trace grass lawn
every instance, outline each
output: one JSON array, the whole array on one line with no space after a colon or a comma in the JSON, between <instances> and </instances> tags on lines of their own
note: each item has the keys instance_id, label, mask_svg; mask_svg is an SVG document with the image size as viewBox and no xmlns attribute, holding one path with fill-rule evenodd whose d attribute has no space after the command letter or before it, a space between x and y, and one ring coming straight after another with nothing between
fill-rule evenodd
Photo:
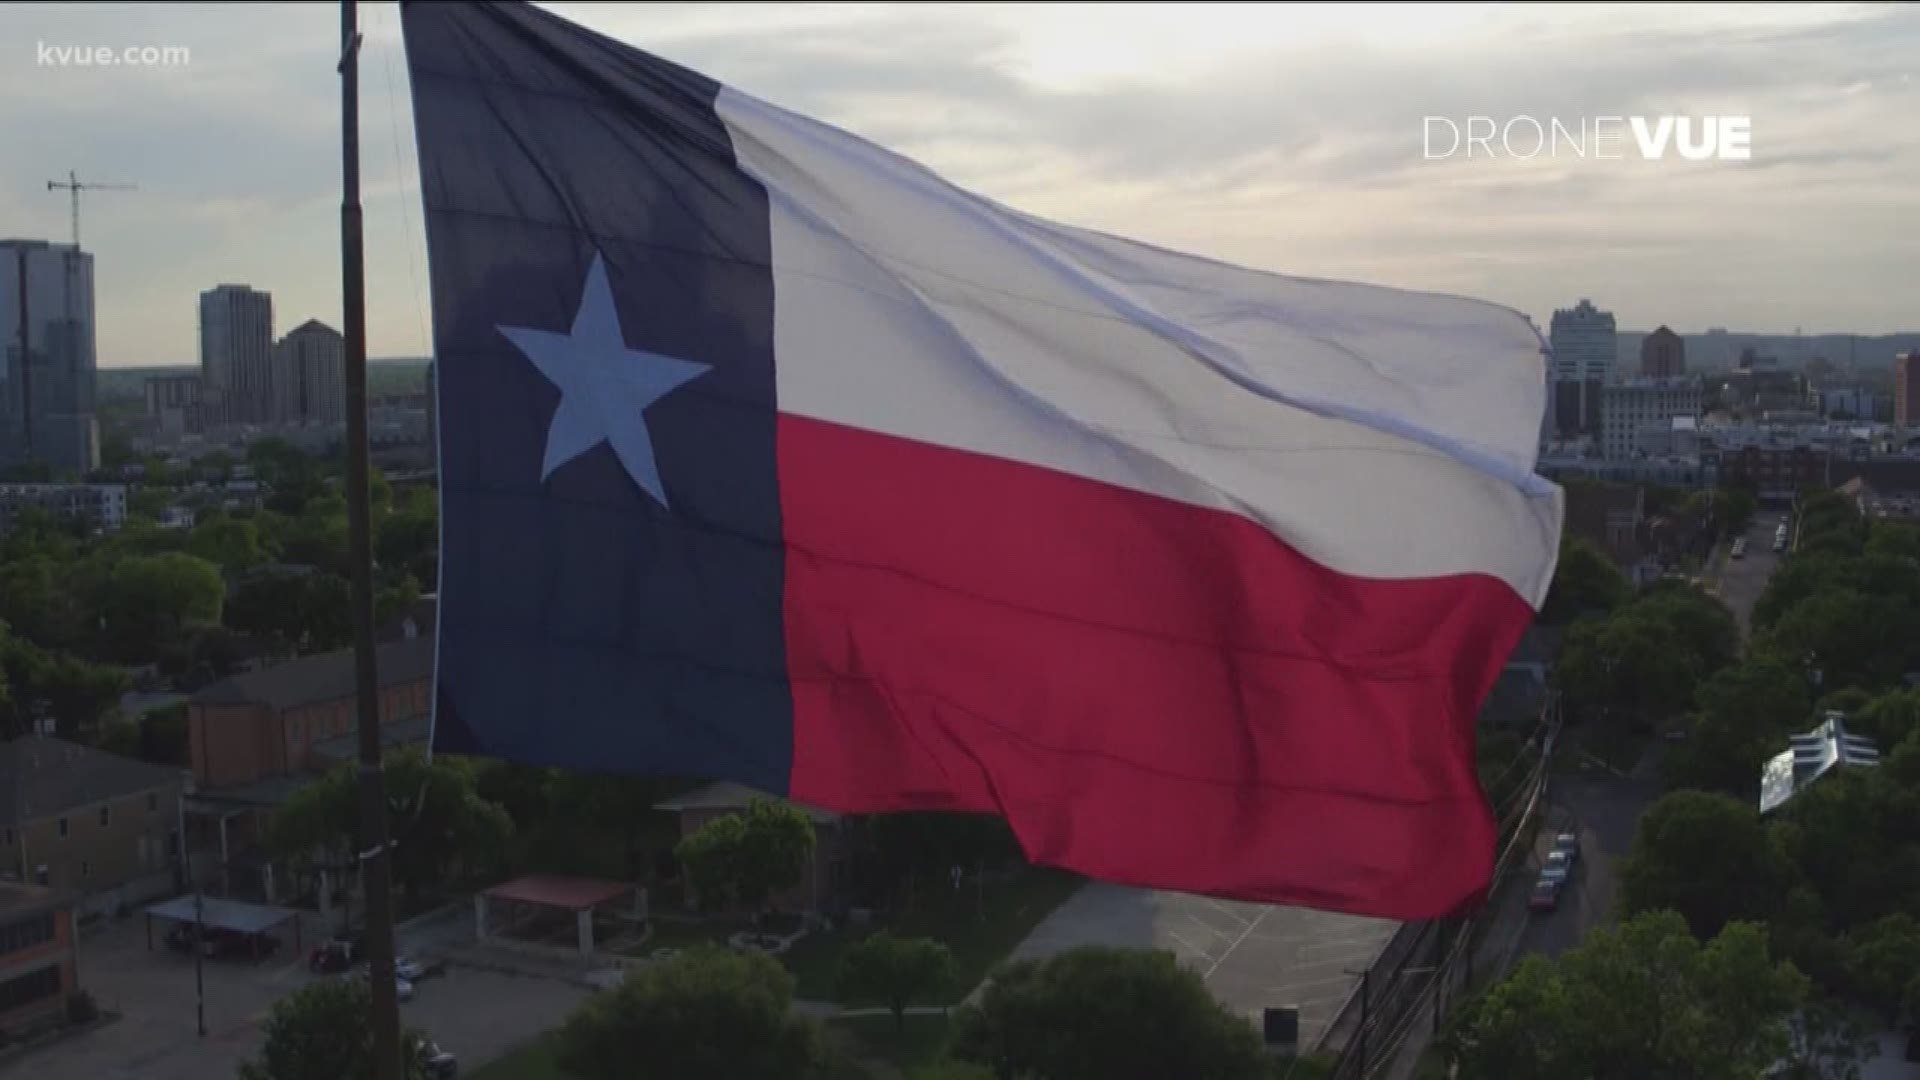
<instances>
[{"instance_id":1,"label":"grass lawn","mask_svg":"<svg viewBox=\"0 0 1920 1080\"><path fill-rule=\"evenodd\" d=\"M835 979L842 951L867 933L884 928L900 936L929 937L945 943L955 954L958 981L951 998L955 1002L973 989L1041 920L1069 897L1084 881L1079 877L1052 869L1029 867L988 886L983 899L970 884L957 892L924 886L911 910L900 912L874 927L806 935L784 958L796 977L798 998L812 1000L838 1000ZM875 1002L841 1002L849 1006L879 1004Z\"/></svg>"},{"instance_id":2,"label":"grass lawn","mask_svg":"<svg viewBox=\"0 0 1920 1080\"><path fill-rule=\"evenodd\" d=\"M896 1032L894 1019L889 1015L865 1017L842 1018L829 1021L832 1028L849 1033L858 1056L873 1062L888 1064L903 1070L922 1066L941 1060L945 1053L949 1038L948 1017L938 1015L910 1015L906 1017L904 1029Z\"/></svg>"},{"instance_id":3,"label":"grass lawn","mask_svg":"<svg viewBox=\"0 0 1920 1080\"><path fill-rule=\"evenodd\" d=\"M558 1041L555 1033L548 1033L523 1045L516 1050L471 1074L470 1080L568 1080L557 1064Z\"/></svg>"}]
</instances>

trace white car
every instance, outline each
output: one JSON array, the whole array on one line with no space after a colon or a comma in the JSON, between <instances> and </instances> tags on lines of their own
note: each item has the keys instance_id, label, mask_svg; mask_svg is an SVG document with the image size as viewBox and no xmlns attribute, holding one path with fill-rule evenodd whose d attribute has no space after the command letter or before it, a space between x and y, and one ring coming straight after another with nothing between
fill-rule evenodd
<instances>
[{"instance_id":1,"label":"white car","mask_svg":"<svg viewBox=\"0 0 1920 1080\"><path fill-rule=\"evenodd\" d=\"M414 996L414 987L412 982L404 978L396 977L395 984L397 1000L401 1002L410 1002Z\"/></svg>"},{"instance_id":2,"label":"white car","mask_svg":"<svg viewBox=\"0 0 1920 1080\"><path fill-rule=\"evenodd\" d=\"M1541 872L1541 880L1563 885L1569 877L1572 863L1568 853L1563 850L1555 850L1549 854Z\"/></svg>"},{"instance_id":3,"label":"white car","mask_svg":"<svg viewBox=\"0 0 1920 1080\"><path fill-rule=\"evenodd\" d=\"M425 971L423 967L417 959L402 955L396 957L395 972L400 978L411 982L419 980Z\"/></svg>"}]
</instances>

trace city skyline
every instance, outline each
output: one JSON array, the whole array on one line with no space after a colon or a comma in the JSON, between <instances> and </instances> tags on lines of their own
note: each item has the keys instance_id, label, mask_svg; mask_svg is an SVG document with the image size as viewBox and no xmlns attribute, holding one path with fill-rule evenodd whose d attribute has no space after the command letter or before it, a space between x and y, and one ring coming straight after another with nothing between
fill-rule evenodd
<instances>
[{"instance_id":1,"label":"city skyline","mask_svg":"<svg viewBox=\"0 0 1920 1080\"><path fill-rule=\"evenodd\" d=\"M1905 280L1920 197L1904 179L1920 166L1920 134L1898 120L1920 110L1920 80L1911 71L1920 9L1859 6L1515 10L1147 9L1086 24L1069 9L736 8L551 4L562 15L912 156L960 186L1033 213L1219 259L1288 273L1474 296L1527 312L1545 333L1552 311L1584 296L1617 315L1621 329L1884 334L1920 328ZM25 43L185 45L190 65L92 70L19 64L0 72L0 90L21 106L0 120L0 136L21 150L0 165L0 233L66 241L68 199L44 189L51 176L138 184L138 190L83 194L84 247L96 256L100 367L186 365L196 358L194 297L219 282L247 281L297 316L339 321L337 96L334 8L182 9L32 5L8 13ZM426 268L404 64L391 6L366 3L362 135L368 239L369 354L429 356ZM1559 116L1746 114L1754 117L1752 162L1420 160L1423 115Z\"/></svg>"}]
</instances>

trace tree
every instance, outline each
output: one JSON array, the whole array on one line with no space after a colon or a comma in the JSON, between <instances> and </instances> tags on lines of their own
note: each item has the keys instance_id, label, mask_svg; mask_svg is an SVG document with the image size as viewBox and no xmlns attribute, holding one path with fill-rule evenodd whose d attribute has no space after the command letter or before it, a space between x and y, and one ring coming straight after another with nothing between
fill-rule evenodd
<instances>
[{"instance_id":1,"label":"tree","mask_svg":"<svg viewBox=\"0 0 1920 1080\"><path fill-rule=\"evenodd\" d=\"M995 815L933 812L907 812L879 815L868 819L868 830L888 885L906 884L906 903L910 908L915 898L919 876L930 873L944 883L953 867L977 868L985 862L1000 863L1019 854L1018 844L1004 818Z\"/></svg>"},{"instance_id":2,"label":"tree","mask_svg":"<svg viewBox=\"0 0 1920 1080\"><path fill-rule=\"evenodd\" d=\"M1732 612L1720 600L1684 584L1667 586L1648 593L1628 606L1624 613L1655 619L1665 623L1692 658L1695 678L1704 678L1729 664L1738 656L1740 643L1739 629Z\"/></svg>"},{"instance_id":3,"label":"tree","mask_svg":"<svg viewBox=\"0 0 1920 1080\"><path fill-rule=\"evenodd\" d=\"M884 930L862 940L845 953L838 978L841 995L847 1001L876 1000L883 1002L894 1015L897 1031L904 1031L906 1009L917 1001L929 1003L951 988L957 976L954 954L942 943L928 938L897 938Z\"/></svg>"},{"instance_id":4,"label":"tree","mask_svg":"<svg viewBox=\"0 0 1920 1080\"><path fill-rule=\"evenodd\" d=\"M1664 621L1629 609L1609 618L1576 623L1568 633L1553 678L1565 696L1566 704L1580 715L1639 731L1661 723L1683 708L1691 693L1694 674L1690 655L1672 627Z\"/></svg>"},{"instance_id":5,"label":"tree","mask_svg":"<svg viewBox=\"0 0 1920 1080\"><path fill-rule=\"evenodd\" d=\"M1820 685L1826 689L1860 686L1876 688L1897 681L1920 657L1920 611L1897 596L1873 595L1843 587L1814 595L1791 606L1756 642L1756 649L1820 674Z\"/></svg>"},{"instance_id":6,"label":"tree","mask_svg":"<svg viewBox=\"0 0 1920 1080\"><path fill-rule=\"evenodd\" d=\"M1871 699L1856 709L1850 710L1846 723L1849 732L1871 738L1884 753L1900 744L1911 732L1920 731L1920 690L1906 689L1891 691Z\"/></svg>"},{"instance_id":7,"label":"tree","mask_svg":"<svg viewBox=\"0 0 1920 1080\"><path fill-rule=\"evenodd\" d=\"M451 755L436 755L430 762L418 748L407 747L387 754L386 777L393 850L392 863L395 883L412 896L422 894L446 882L458 869L486 866L502 855L514 825L503 809L479 797L472 764ZM278 855L319 865L344 865L359 836L359 804L355 765L346 762L300 790L271 818L266 844Z\"/></svg>"},{"instance_id":8,"label":"tree","mask_svg":"<svg viewBox=\"0 0 1920 1080\"><path fill-rule=\"evenodd\" d=\"M589 1000L560 1030L560 1061L568 1076L583 1080L628 1080L642 1061L648 1075L666 1078L726 1077L730 1080L792 1080L817 1076L827 1058L821 1032L813 1021L790 1013L793 978L778 962L759 952L735 952L704 946L631 971L619 988Z\"/></svg>"},{"instance_id":9,"label":"tree","mask_svg":"<svg viewBox=\"0 0 1920 1080\"><path fill-rule=\"evenodd\" d=\"M943 1060L921 1066L907 1074L907 1080L997 1080L996 1074L990 1069L977 1063Z\"/></svg>"},{"instance_id":10,"label":"tree","mask_svg":"<svg viewBox=\"0 0 1920 1080\"><path fill-rule=\"evenodd\" d=\"M1604 553L1586 541L1570 536L1563 540L1550 589L1540 617L1543 622L1556 625L1567 623L1582 615L1592 613L1604 614L1626 603L1631 597L1631 585L1625 576Z\"/></svg>"},{"instance_id":11,"label":"tree","mask_svg":"<svg viewBox=\"0 0 1920 1080\"><path fill-rule=\"evenodd\" d=\"M1897 793L1884 777L1843 770L1797 792L1769 825L1777 846L1792 861L1800 877L1816 889L1829 922L1837 929L1861 925L1902 907L1909 897L1920 896L1920 853L1903 842L1896 832L1898 822Z\"/></svg>"},{"instance_id":12,"label":"tree","mask_svg":"<svg viewBox=\"0 0 1920 1080\"><path fill-rule=\"evenodd\" d=\"M1789 867L1752 806L1718 794L1684 790L1665 795L1643 813L1629 855L1617 866L1623 911L1633 914L1669 909L1679 913L1696 934L1710 937L1734 919L1766 919L1776 908L1790 880Z\"/></svg>"},{"instance_id":13,"label":"tree","mask_svg":"<svg viewBox=\"0 0 1920 1080\"><path fill-rule=\"evenodd\" d=\"M1920 529L1914 526L1881 521L1876 521L1871 524L1864 552L1869 557L1881 557L1897 560L1920 561Z\"/></svg>"},{"instance_id":14,"label":"tree","mask_svg":"<svg viewBox=\"0 0 1920 1080\"><path fill-rule=\"evenodd\" d=\"M1877 1056L1879 1048L1875 1030L1858 1011L1837 1000L1821 999L1803 1007L1790 1024L1790 1046L1784 1069L1768 1074L1770 1080L1861 1080L1861 1065Z\"/></svg>"},{"instance_id":15,"label":"tree","mask_svg":"<svg viewBox=\"0 0 1920 1080\"><path fill-rule=\"evenodd\" d=\"M26 638L45 648L75 648L88 638L87 615L66 580L65 566L43 554L0 564L0 617Z\"/></svg>"},{"instance_id":16,"label":"tree","mask_svg":"<svg viewBox=\"0 0 1920 1080\"><path fill-rule=\"evenodd\" d=\"M1639 915L1618 926L1600 926L1556 962L1532 955L1510 976L1464 1006L1451 1023L1442 1045L1462 1080L1542 1080L1574 1076L1600 1080L1748 1080L1780 1060L1789 1046L1787 1019L1808 994L1807 980L1790 966L1769 959L1764 932L1757 925L1734 922L1703 946L1674 912Z\"/></svg>"},{"instance_id":17,"label":"tree","mask_svg":"<svg viewBox=\"0 0 1920 1080\"><path fill-rule=\"evenodd\" d=\"M188 541L189 553L216 564L227 574L237 575L270 561L272 556L261 541L258 527L254 521L218 515L198 523L193 530Z\"/></svg>"},{"instance_id":18,"label":"tree","mask_svg":"<svg viewBox=\"0 0 1920 1080\"><path fill-rule=\"evenodd\" d=\"M1848 942L1849 981L1855 997L1874 1008L1887 1023L1896 1023L1904 1010L1910 981L1920 972L1920 923L1906 912L1895 912L1857 930Z\"/></svg>"},{"instance_id":19,"label":"tree","mask_svg":"<svg viewBox=\"0 0 1920 1080\"><path fill-rule=\"evenodd\" d=\"M1696 689L1697 713L1692 717L1686 742L1674 748L1667 762L1668 784L1757 799L1761 769L1766 761L1783 748L1788 735L1805 726L1810 712L1807 683L1800 673L1773 657L1757 657L1720 670Z\"/></svg>"},{"instance_id":20,"label":"tree","mask_svg":"<svg viewBox=\"0 0 1920 1080\"><path fill-rule=\"evenodd\" d=\"M312 982L275 1003L264 1023L265 1039L259 1057L242 1063L238 1071L239 1080L373 1080L376 1075L372 1030L367 1021L372 1006L369 986L361 979L327 979ZM410 1030L402 1031L404 1080L426 1080L424 1040L419 1033Z\"/></svg>"},{"instance_id":21,"label":"tree","mask_svg":"<svg viewBox=\"0 0 1920 1080\"><path fill-rule=\"evenodd\" d=\"M1715 508L1720 534L1724 537L1738 536L1746 530L1756 510L1756 500L1752 492L1739 488L1727 488L1719 491L1715 500Z\"/></svg>"},{"instance_id":22,"label":"tree","mask_svg":"<svg viewBox=\"0 0 1920 1080\"><path fill-rule=\"evenodd\" d=\"M712 820L676 845L675 853L703 903L723 907L738 904L759 910L776 894L800 883L816 841L811 822L800 810L786 803L754 799L743 814L729 814Z\"/></svg>"},{"instance_id":23,"label":"tree","mask_svg":"<svg viewBox=\"0 0 1920 1080\"><path fill-rule=\"evenodd\" d=\"M1171 953L1096 947L1070 950L1043 961L1015 961L996 974L977 1003L964 1006L955 1018L953 1056L990 1066L1002 1077L1043 1077L1047 1080L1163 1080L1170 1077L1246 1080L1268 1076L1269 1065L1263 1045L1251 1025L1216 1002L1197 973L1179 964Z\"/></svg>"},{"instance_id":24,"label":"tree","mask_svg":"<svg viewBox=\"0 0 1920 1080\"><path fill-rule=\"evenodd\" d=\"M149 556L134 556L123 559L112 567L101 611L112 654L129 662L146 662L183 643L183 630L190 625L219 623L226 590L218 566L203 559L177 551Z\"/></svg>"}]
</instances>

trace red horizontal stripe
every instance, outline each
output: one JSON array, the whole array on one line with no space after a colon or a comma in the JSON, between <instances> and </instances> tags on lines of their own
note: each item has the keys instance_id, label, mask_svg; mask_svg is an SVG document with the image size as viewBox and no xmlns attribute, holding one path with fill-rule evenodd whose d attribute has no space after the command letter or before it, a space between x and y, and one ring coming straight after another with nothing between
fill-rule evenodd
<instances>
[{"instance_id":1,"label":"red horizontal stripe","mask_svg":"<svg viewBox=\"0 0 1920 1080\"><path fill-rule=\"evenodd\" d=\"M1308 560L1247 519L1042 469L784 415L777 435L787 559L785 622L795 709L792 797L847 812L940 808L1004 812L1032 859L1123 883L1409 919L1440 915L1481 897L1492 869L1494 823L1472 767L1477 708L1533 612L1506 584L1483 575L1392 581L1350 578ZM1407 521L1405 543L1420 543L1419 522Z\"/></svg>"}]
</instances>

